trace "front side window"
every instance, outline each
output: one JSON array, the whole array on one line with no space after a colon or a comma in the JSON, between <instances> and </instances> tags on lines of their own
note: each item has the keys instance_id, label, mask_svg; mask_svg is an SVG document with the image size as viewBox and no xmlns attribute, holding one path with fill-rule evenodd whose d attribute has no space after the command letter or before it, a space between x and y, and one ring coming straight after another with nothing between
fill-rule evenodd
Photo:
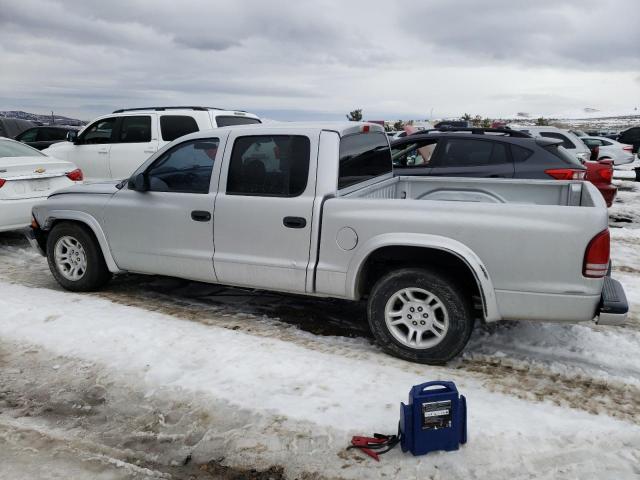
<instances>
[{"instance_id":1,"label":"front side window","mask_svg":"<svg viewBox=\"0 0 640 480\"><path fill-rule=\"evenodd\" d=\"M302 194L306 187L308 177L310 158L310 141L308 137L296 135L265 135L240 137L234 142L229 168L226 193L233 195L243 195L293 197Z\"/></svg>"},{"instance_id":2,"label":"front side window","mask_svg":"<svg viewBox=\"0 0 640 480\"><path fill-rule=\"evenodd\" d=\"M434 167L445 167L482 166L502 164L510 162L507 154L506 147L503 143L470 139L453 139L448 139L443 149L441 149L436 159L434 159Z\"/></svg>"},{"instance_id":3,"label":"front side window","mask_svg":"<svg viewBox=\"0 0 640 480\"><path fill-rule=\"evenodd\" d=\"M116 117L99 120L88 127L81 135L78 143L87 144L106 144L111 143L112 132L116 121Z\"/></svg>"},{"instance_id":4,"label":"front side window","mask_svg":"<svg viewBox=\"0 0 640 480\"><path fill-rule=\"evenodd\" d=\"M151 116L126 116L122 118L119 135L118 136L117 143L146 143L151 141Z\"/></svg>"},{"instance_id":5,"label":"front side window","mask_svg":"<svg viewBox=\"0 0 640 480\"><path fill-rule=\"evenodd\" d=\"M566 149L575 149L576 147L570 139L564 135L559 133L553 132L541 132L540 135L541 137L557 139L562 141L562 146Z\"/></svg>"},{"instance_id":6,"label":"front side window","mask_svg":"<svg viewBox=\"0 0 640 480\"><path fill-rule=\"evenodd\" d=\"M194 140L179 144L166 152L149 167L146 172L148 178L150 191L163 192L173 192L205 194L209 192L211 177L219 142L217 138Z\"/></svg>"},{"instance_id":7,"label":"front side window","mask_svg":"<svg viewBox=\"0 0 640 480\"><path fill-rule=\"evenodd\" d=\"M199 131L199 129L196 121L193 117L186 115L162 115L160 118L160 124L162 139L166 141L172 141L187 134Z\"/></svg>"},{"instance_id":8,"label":"front side window","mask_svg":"<svg viewBox=\"0 0 640 480\"><path fill-rule=\"evenodd\" d=\"M218 127L232 126L236 125L255 124L259 124L262 122L258 119L248 117L236 116L216 116L216 123Z\"/></svg>"},{"instance_id":9,"label":"front side window","mask_svg":"<svg viewBox=\"0 0 640 480\"><path fill-rule=\"evenodd\" d=\"M392 172L392 163L391 152L386 135L382 132L375 132L371 133L359 133L342 137L340 141L338 190L359 183L381 175Z\"/></svg>"},{"instance_id":10,"label":"front side window","mask_svg":"<svg viewBox=\"0 0 640 480\"><path fill-rule=\"evenodd\" d=\"M429 166L434 152L437 145L437 140L434 139L430 141L406 143L400 146L392 147L392 157L394 167L404 168L405 167L425 167Z\"/></svg>"},{"instance_id":11,"label":"front side window","mask_svg":"<svg viewBox=\"0 0 640 480\"><path fill-rule=\"evenodd\" d=\"M26 131L19 135L16 139L22 142L35 142L38 134L38 130L37 128L33 128Z\"/></svg>"},{"instance_id":12,"label":"front side window","mask_svg":"<svg viewBox=\"0 0 640 480\"><path fill-rule=\"evenodd\" d=\"M66 139L67 130L59 128L47 128L43 130L46 138L42 138L41 139L39 135L39 140L53 141L64 140Z\"/></svg>"}]
</instances>

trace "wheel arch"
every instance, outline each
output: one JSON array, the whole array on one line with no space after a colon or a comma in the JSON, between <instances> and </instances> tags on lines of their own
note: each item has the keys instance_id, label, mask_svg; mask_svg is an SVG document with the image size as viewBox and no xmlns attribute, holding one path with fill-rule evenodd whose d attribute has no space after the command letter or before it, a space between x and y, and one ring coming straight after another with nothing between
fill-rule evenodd
<instances>
[{"instance_id":1,"label":"wheel arch","mask_svg":"<svg viewBox=\"0 0 640 480\"><path fill-rule=\"evenodd\" d=\"M446 266L463 275L468 285L476 289L481 300L483 317L488 322L500 320L494 287L487 269L481 260L470 248L458 241L445 237L435 235L407 233L394 233L375 237L366 242L350 262L347 278L347 294L350 298L359 299L365 295L379 276L373 266L382 258L390 259L395 265L426 266Z\"/></svg>"},{"instance_id":2,"label":"wheel arch","mask_svg":"<svg viewBox=\"0 0 640 480\"><path fill-rule=\"evenodd\" d=\"M81 224L89 228L94 235L97 241L104 258L106 265L110 272L115 273L122 271L118 267L111 253L105 233L97 220L91 215L85 212L65 210L53 210L48 213L46 220L42 226L42 230L49 231L58 223L63 222L72 222Z\"/></svg>"}]
</instances>

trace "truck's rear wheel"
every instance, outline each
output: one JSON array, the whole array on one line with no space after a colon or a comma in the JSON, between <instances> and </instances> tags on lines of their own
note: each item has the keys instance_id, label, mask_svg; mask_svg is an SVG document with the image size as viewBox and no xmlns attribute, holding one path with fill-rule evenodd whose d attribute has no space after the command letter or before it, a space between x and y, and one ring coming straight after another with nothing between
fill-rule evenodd
<instances>
[{"instance_id":1,"label":"truck's rear wheel","mask_svg":"<svg viewBox=\"0 0 640 480\"><path fill-rule=\"evenodd\" d=\"M454 357L465 347L473 328L474 320L469 300L455 283L439 273L427 269L407 268L390 272L379 280L372 289L368 304L368 314L370 327L377 341L387 352L404 359L415 362L433 364L442 364Z\"/></svg>"},{"instance_id":2,"label":"truck's rear wheel","mask_svg":"<svg viewBox=\"0 0 640 480\"><path fill-rule=\"evenodd\" d=\"M47 258L50 269L58 283L66 289L73 291L90 291L99 289L110 280L111 274L106 265L100 248L92 233L87 227L74 223L62 223L55 226L50 233L47 240Z\"/></svg>"}]
</instances>

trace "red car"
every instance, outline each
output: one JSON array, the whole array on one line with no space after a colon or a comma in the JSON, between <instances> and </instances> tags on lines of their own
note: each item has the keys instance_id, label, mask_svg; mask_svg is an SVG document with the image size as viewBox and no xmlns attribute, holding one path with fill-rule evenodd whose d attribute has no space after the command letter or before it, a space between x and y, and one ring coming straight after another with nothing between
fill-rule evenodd
<instances>
[{"instance_id":1,"label":"red car","mask_svg":"<svg viewBox=\"0 0 640 480\"><path fill-rule=\"evenodd\" d=\"M603 196L608 207L611 206L617 193L617 187L612 184L613 170L613 160L602 160L600 161L585 161L584 165L587 169L585 180L589 181L597 187Z\"/></svg>"}]
</instances>

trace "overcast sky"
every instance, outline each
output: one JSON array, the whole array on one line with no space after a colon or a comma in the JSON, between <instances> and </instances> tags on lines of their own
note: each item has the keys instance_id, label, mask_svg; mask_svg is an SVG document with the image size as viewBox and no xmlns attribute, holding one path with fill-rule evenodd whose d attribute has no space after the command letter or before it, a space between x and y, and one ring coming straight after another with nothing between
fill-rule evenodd
<instances>
[{"instance_id":1,"label":"overcast sky","mask_svg":"<svg viewBox=\"0 0 640 480\"><path fill-rule=\"evenodd\" d=\"M187 104L244 109L279 120L340 119L351 109L362 108L366 119L425 118L459 116L466 112L491 117L512 116L519 112L548 116L581 116L587 107L606 113L640 113L640 0L504 0L300 1L258 0L251 1L139 0L80 1L51 0L0 0L0 110L19 109L39 113L54 112L86 119L123 107Z\"/></svg>"}]
</instances>

